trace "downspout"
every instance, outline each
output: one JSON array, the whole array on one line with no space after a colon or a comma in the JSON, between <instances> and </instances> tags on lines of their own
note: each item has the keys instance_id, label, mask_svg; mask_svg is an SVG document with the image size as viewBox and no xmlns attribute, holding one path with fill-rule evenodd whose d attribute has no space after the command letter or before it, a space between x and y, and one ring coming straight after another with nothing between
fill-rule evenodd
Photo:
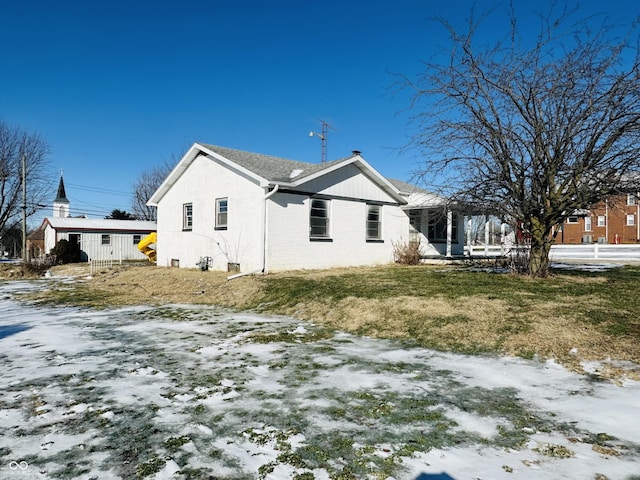
<instances>
[{"instance_id":1,"label":"downspout","mask_svg":"<svg viewBox=\"0 0 640 480\"><path fill-rule=\"evenodd\" d=\"M261 267L259 269L249 272L235 274L227 277L227 280L232 280L240 277L263 273L266 268L266 247L267 233L266 224L267 220L266 211L267 200L277 192L280 186L277 183L273 189L273 190L264 195L262 205L261 239L261 243L260 254L261 254L260 263Z\"/></svg>"}]
</instances>

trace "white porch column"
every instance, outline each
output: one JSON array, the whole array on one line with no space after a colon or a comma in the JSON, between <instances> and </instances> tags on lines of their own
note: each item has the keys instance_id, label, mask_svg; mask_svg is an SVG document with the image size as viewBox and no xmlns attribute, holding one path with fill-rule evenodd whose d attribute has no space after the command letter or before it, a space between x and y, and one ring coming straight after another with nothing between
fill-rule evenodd
<instances>
[{"instance_id":1,"label":"white porch column","mask_svg":"<svg viewBox=\"0 0 640 480\"><path fill-rule=\"evenodd\" d=\"M453 220L453 213L451 210L447 210L447 234L446 253L446 257L449 258L452 256L452 242Z\"/></svg>"},{"instance_id":2,"label":"white porch column","mask_svg":"<svg viewBox=\"0 0 640 480\"><path fill-rule=\"evenodd\" d=\"M490 225L489 216L485 214L484 216L485 224L485 237L484 241L485 245L485 249L484 256L488 258L488 253L490 238L490 228L489 230Z\"/></svg>"},{"instance_id":3,"label":"white porch column","mask_svg":"<svg viewBox=\"0 0 640 480\"><path fill-rule=\"evenodd\" d=\"M472 218L473 217L469 216L467 222L466 238L467 250L467 255L471 257L471 250L472 252L471 246L472 240L471 242L472 228Z\"/></svg>"}]
</instances>

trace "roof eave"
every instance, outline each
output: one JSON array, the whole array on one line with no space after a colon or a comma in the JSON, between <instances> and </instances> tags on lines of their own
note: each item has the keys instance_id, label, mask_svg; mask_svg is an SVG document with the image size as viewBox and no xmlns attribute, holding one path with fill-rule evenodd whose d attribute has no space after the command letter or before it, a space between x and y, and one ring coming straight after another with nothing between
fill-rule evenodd
<instances>
[{"instance_id":1,"label":"roof eave","mask_svg":"<svg viewBox=\"0 0 640 480\"><path fill-rule=\"evenodd\" d=\"M161 200L198 156L201 152L212 157L229 168L236 170L248 177L253 179L262 187L267 187L270 183L268 180L241 166L209 148L196 142L190 148L147 202L147 206L153 206L157 207Z\"/></svg>"}]
</instances>

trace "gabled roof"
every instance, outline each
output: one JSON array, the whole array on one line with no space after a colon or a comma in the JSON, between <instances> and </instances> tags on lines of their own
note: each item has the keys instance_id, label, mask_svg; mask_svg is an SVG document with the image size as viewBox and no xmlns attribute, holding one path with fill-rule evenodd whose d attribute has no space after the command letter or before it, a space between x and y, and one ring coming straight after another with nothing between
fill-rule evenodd
<instances>
[{"instance_id":1,"label":"gabled roof","mask_svg":"<svg viewBox=\"0 0 640 480\"><path fill-rule=\"evenodd\" d=\"M263 179L273 183L290 182L292 178L299 179L323 170L333 165L342 161L342 160L317 164L291 160L273 156L255 153L223 147L206 144L198 144L210 151L218 154L262 178ZM292 173L297 173L296 177L292 177Z\"/></svg>"},{"instance_id":2,"label":"gabled roof","mask_svg":"<svg viewBox=\"0 0 640 480\"><path fill-rule=\"evenodd\" d=\"M99 219L94 219L71 217L56 217L52 218L45 218L40 228L44 229L47 224L56 230L75 230L98 231L108 231L147 232L156 231L157 227L156 222L151 221L129 220Z\"/></svg>"},{"instance_id":3,"label":"gabled roof","mask_svg":"<svg viewBox=\"0 0 640 480\"><path fill-rule=\"evenodd\" d=\"M260 186L265 187L277 185L287 187L300 187L305 183L351 164L359 168L371 181L375 183L399 203L404 204L406 200L392 183L381 175L358 154L330 162L316 164L291 160L278 157L200 143L194 143L177 165L148 201L149 205L155 206L185 171L198 155L203 154L213 157L223 164L255 180Z\"/></svg>"}]
</instances>

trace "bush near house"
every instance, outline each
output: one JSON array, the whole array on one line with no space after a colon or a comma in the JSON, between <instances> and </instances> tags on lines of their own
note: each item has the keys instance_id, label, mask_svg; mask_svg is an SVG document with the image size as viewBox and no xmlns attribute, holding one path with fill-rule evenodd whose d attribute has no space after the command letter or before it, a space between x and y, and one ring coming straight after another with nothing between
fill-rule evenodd
<instances>
[{"instance_id":1,"label":"bush near house","mask_svg":"<svg viewBox=\"0 0 640 480\"><path fill-rule=\"evenodd\" d=\"M394 262L403 265L417 265L421 262L422 254L421 247L419 242L403 242L392 242L393 248L393 254Z\"/></svg>"},{"instance_id":2,"label":"bush near house","mask_svg":"<svg viewBox=\"0 0 640 480\"><path fill-rule=\"evenodd\" d=\"M65 239L60 239L56 244L50 253L56 259L55 262L57 264L61 264L76 263L80 261L80 250L78 245L72 243Z\"/></svg>"}]
</instances>

